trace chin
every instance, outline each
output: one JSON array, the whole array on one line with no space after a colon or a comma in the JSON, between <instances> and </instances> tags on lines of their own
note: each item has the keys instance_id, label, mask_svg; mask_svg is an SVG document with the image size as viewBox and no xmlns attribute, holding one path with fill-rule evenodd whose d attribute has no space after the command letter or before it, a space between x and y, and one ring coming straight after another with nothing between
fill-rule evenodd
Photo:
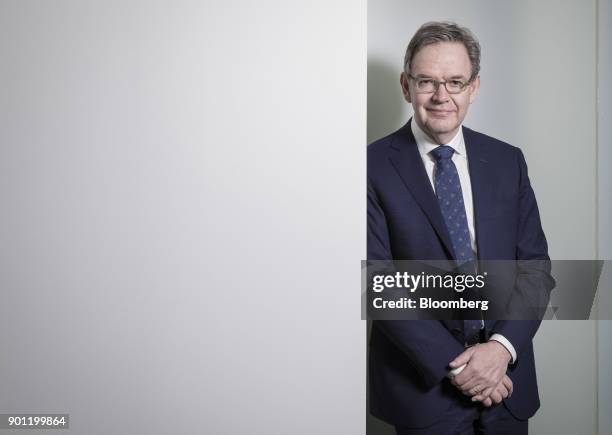
<instances>
[{"instance_id":1,"label":"chin","mask_svg":"<svg viewBox=\"0 0 612 435\"><path fill-rule=\"evenodd\" d=\"M426 125L429 127L430 131L436 134L444 134L449 133L455 130L460 125L453 121L443 121L435 120L427 123Z\"/></svg>"}]
</instances>

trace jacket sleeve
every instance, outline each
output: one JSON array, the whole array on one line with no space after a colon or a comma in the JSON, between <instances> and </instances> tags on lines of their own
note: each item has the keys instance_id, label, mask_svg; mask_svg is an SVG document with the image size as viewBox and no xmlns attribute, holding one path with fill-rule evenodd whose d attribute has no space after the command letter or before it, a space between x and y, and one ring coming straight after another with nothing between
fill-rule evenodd
<instances>
[{"instance_id":1,"label":"jacket sleeve","mask_svg":"<svg viewBox=\"0 0 612 435\"><path fill-rule=\"evenodd\" d=\"M518 169L520 174L519 189L517 243L516 247L517 273L515 290L521 292L530 292L522 297L528 298L531 306L545 307L551 291L555 284L554 280L550 274L550 260L548 254L548 245L541 224L536 198L529 181L526 163L522 152L517 150ZM496 322L491 333L499 333L508 339L515 348L519 361L522 349L531 342L541 323L541 319L534 319L532 315L529 320L506 320Z\"/></svg>"}]
</instances>

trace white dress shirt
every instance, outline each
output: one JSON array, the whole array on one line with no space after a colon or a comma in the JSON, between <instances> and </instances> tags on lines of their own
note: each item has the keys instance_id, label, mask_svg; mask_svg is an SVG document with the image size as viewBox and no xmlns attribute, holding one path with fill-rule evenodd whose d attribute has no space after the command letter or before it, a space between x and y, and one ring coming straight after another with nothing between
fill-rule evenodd
<instances>
[{"instance_id":1,"label":"white dress shirt","mask_svg":"<svg viewBox=\"0 0 612 435\"><path fill-rule=\"evenodd\" d=\"M450 142L444 145L449 146L454 149L452 160L456 167L458 174L465 208L470 239L472 250L477 253L475 234L474 211L468 161L462 128L461 126L457 133ZM411 124L411 129L416 141L418 149L422 159L428 176L433 189L435 190L434 175L435 177L435 158L429 153L441 144L436 143L424 132L413 118ZM511 355L511 365L516 361L517 355L514 347L507 338L500 334L494 334L488 339L501 343L508 351ZM459 374L465 367L465 365L450 371L451 377Z\"/></svg>"}]
</instances>

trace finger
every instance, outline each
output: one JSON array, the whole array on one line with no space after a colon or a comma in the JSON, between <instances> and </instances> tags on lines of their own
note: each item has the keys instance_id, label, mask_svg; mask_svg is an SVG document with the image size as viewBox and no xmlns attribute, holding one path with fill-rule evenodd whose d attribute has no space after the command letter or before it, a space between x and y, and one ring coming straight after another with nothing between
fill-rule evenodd
<instances>
[{"instance_id":1,"label":"finger","mask_svg":"<svg viewBox=\"0 0 612 435\"><path fill-rule=\"evenodd\" d=\"M497 387L497 390L501 392L505 400L505 398L510 396L510 392L511 390L508 386L504 380L502 380Z\"/></svg>"},{"instance_id":2,"label":"finger","mask_svg":"<svg viewBox=\"0 0 612 435\"><path fill-rule=\"evenodd\" d=\"M465 392L468 392L474 389L479 387L479 381L476 379L472 379L462 384L458 385L458 388ZM483 390L485 386L480 386L479 392Z\"/></svg>"},{"instance_id":3,"label":"finger","mask_svg":"<svg viewBox=\"0 0 612 435\"><path fill-rule=\"evenodd\" d=\"M503 399L507 398L509 394L509 393L508 389L501 382L496 391L500 394Z\"/></svg>"},{"instance_id":4,"label":"finger","mask_svg":"<svg viewBox=\"0 0 612 435\"><path fill-rule=\"evenodd\" d=\"M494 387L490 387L485 389L480 393L480 394L485 397L491 396L495 389Z\"/></svg>"},{"instance_id":5,"label":"finger","mask_svg":"<svg viewBox=\"0 0 612 435\"><path fill-rule=\"evenodd\" d=\"M472 402L478 402L476 401L484 402L487 398L488 397L481 394L479 394L474 396L471 399Z\"/></svg>"},{"instance_id":6,"label":"finger","mask_svg":"<svg viewBox=\"0 0 612 435\"><path fill-rule=\"evenodd\" d=\"M474 351L475 346L472 346L463 352L452 361L448 364L452 368L456 368L468 363L471 358Z\"/></svg>"},{"instance_id":7,"label":"finger","mask_svg":"<svg viewBox=\"0 0 612 435\"><path fill-rule=\"evenodd\" d=\"M469 389L466 391L464 391L464 394L471 396L479 395L483 389L481 386L478 385L474 387Z\"/></svg>"},{"instance_id":8,"label":"finger","mask_svg":"<svg viewBox=\"0 0 612 435\"><path fill-rule=\"evenodd\" d=\"M512 382L510 378L506 375L504 375L501 382L503 383L506 388L510 389L512 386Z\"/></svg>"},{"instance_id":9,"label":"finger","mask_svg":"<svg viewBox=\"0 0 612 435\"><path fill-rule=\"evenodd\" d=\"M490 407L492 404L492 402L490 398L488 397L482 401L483 405L486 407Z\"/></svg>"},{"instance_id":10,"label":"finger","mask_svg":"<svg viewBox=\"0 0 612 435\"><path fill-rule=\"evenodd\" d=\"M505 388L507 387L502 387L497 390L497 391L500 395L501 393L502 399L506 399L510 394L510 392Z\"/></svg>"},{"instance_id":11,"label":"finger","mask_svg":"<svg viewBox=\"0 0 612 435\"><path fill-rule=\"evenodd\" d=\"M494 403L498 404L502 402L502 398L498 391L494 391L491 395L490 397Z\"/></svg>"},{"instance_id":12,"label":"finger","mask_svg":"<svg viewBox=\"0 0 612 435\"><path fill-rule=\"evenodd\" d=\"M471 382L470 388L474 386L479 380L475 375L473 368L466 367L461 373L453 378L455 385L462 387Z\"/></svg>"},{"instance_id":13,"label":"finger","mask_svg":"<svg viewBox=\"0 0 612 435\"><path fill-rule=\"evenodd\" d=\"M471 398L472 402L476 402L478 401L482 402L487 398L490 396L484 393L486 392L482 391L475 395Z\"/></svg>"},{"instance_id":14,"label":"finger","mask_svg":"<svg viewBox=\"0 0 612 435\"><path fill-rule=\"evenodd\" d=\"M502 380L502 381L504 385L508 390L508 397L512 397L511 396L513 392L513 384L511 380L508 376L504 376L504 377Z\"/></svg>"}]
</instances>

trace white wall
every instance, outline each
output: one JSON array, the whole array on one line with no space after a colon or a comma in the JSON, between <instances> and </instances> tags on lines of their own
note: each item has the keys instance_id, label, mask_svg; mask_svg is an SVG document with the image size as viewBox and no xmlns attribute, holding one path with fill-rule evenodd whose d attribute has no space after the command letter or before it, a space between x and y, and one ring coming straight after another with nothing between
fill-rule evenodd
<instances>
[{"instance_id":1,"label":"white wall","mask_svg":"<svg viewBox=\"0 0 612 435\"><path fill-rule=\"evenodd\" d=\"M0 306L0 412L65 412L72 417L70 434L358 434L364 432L365 390L364 322L360 320L360 261L365 255L365 184L366 2L347 0L292 2L276 0L247 1L3 0L0 4Z\"/></svg>"},{"instance_id":2,"label":"white wall","mask_svg":"<svg viewBox=\"0 0 612 435\"><path fill-rule=\"evenodd\" d=\"M406 122L411 113L401 96L399 80L405 48L414 31L426 20L453 20L471 28L481 41L482 50L481 91L466 120L468 126L521 147L526 157L553 259L593 259L597 254L597 217L596 34L596 0L490 2L485 0L414 2L395 0L379 0L368 3L368 141L373 140L394 130ZM535 341L538 376L543 406L531 423L531 431L539 435L595 434L597 421L597 338L595 322L555 322L543 323Z\"/></svg>"}]
</instances>

